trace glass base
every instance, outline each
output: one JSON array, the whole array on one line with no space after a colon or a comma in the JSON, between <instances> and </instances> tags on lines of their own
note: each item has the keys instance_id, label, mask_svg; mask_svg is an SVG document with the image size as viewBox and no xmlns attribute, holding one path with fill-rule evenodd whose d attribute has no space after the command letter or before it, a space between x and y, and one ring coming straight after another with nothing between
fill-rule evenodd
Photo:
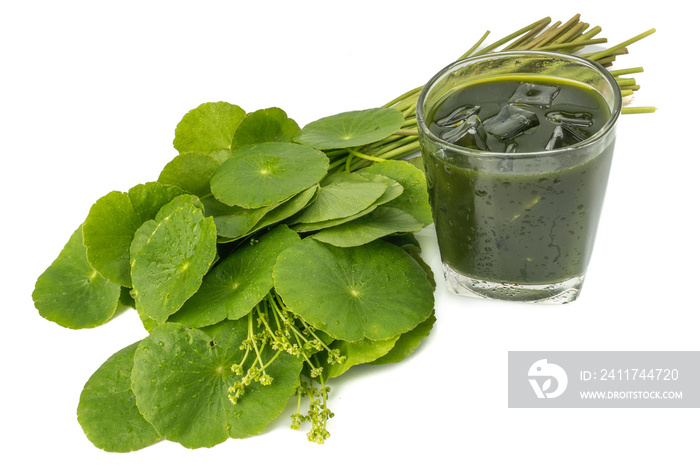
<instances>
[{"instance_id":1,"label":"glass base","mask_svg":"<svg viewBox=\"0 0 700 466\"><path fill-rule=\"evenodd\" d=\"M549 304L564 304L574 301L579 295L584 280L584 276L572 278L558 283L533 285L495 282L473 278L459 273L446 264L443 264L445 279L447 288L455 294L479 298L521 302Z\"/></svg>"}]
</instances>

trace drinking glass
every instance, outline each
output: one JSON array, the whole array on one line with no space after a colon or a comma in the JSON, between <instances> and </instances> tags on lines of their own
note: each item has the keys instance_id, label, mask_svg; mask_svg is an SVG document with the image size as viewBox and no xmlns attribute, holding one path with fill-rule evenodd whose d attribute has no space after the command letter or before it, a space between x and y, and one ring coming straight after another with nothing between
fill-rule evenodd
<instances>
[{"instance_id":1,"label":"drinking glass","mask_svg":"<svg viewBox=\"0 0 700 466\"><path fill-rule=\"evenodd\" d=\"M447 288L454 293L476 297L525 302L567 303L576 299L579 295L592 253L612 161L616 126L621 107L621 94L615 79L600 65L584 58L559 53L520 51L493 53L457 61L439 72L424 87L417 103L417 121L435 227ZM600 130L582 142L552 150L522 153L498 153L463 147L443 140L430 130L431 119L439 105L463 87L508 76L527 81L528 77L547 78L568 81L600 94L610 115Z\"/></svg>"}]
</instances>

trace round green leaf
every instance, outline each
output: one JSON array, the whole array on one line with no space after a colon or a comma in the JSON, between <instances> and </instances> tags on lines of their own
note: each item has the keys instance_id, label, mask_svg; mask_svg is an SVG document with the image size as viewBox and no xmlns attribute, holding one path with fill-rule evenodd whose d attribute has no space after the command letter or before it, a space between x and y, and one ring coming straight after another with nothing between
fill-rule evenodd
<instances>
[{"instance_id":1,"label":"round green leaf","mask_svg":"<svg viewBox=\"0 0 700 466\"><path fill-rule=\"evenodd\" d=\"M296 194L317 184L325 176L330 162L324 153L309 147L297 144L280 142L270 142L245 147L234 152L231 158L225 161L214 174L211 181L211 191L217 199L227 205L235 205L251 209L279 204Z\"/></svg>"},{"instance_id":2,"label":"round green leaf","mask_svg":"<svg viewBox=\"0 0 700 466\"><path fill-rule=\"evenodd\" d=\"M170 320L194 327L200 327L216 323L226 318L234 320L247 314L266 296L273 286L272 270L278 256L286 248L299 241L299 236L283 224L261 236L248 242L242 247L236 250L213 268L204 278L200 288Z\"/></svg>"},{"instance_id":3,"label":"round green leaf","mask_svg":"<svg viewBox=\"0 0 700 466\"><path fill-rule=\"evenodd\" d=\"M373 211L353 221L319 231L313 235L314 239L340 247L351 247L365 244L393 233L421 231L423 225L410 215L398 209L384 206L379 206Z\"/></svg>"},{"instance_id":4,"label":"round green leaf","mask_svg":"<svg viewBox=\"0 0 700 466\"><path fill-rule=\"evenodd\" d=\"M436 320L434 312L429 318L422 322L415 328L400 336L391 350L381 357L367 363L371 365L379 365L400 362L410 355L430 333Z\"/></svg>"},{"instance_id":5,"label":"round green leaf","mask_svg":"<svg viewBox=\"0 0 700 466\"><path fill-rule=\"evenodd\" d=\"M82 226L75 231L54 262L38 277L32 296L36 308L41 316L64 327L75 329L96 327L103 324L113 317L118 306L121 289L119 285L110 282L101 276L87 261L86 250L83 244Z\"/></svg>"},{"instance_id":6,"label":"round green leaf","mask_svg":"<svg viewBox=\"0 0 700 466\"><path fill-rule=\"evenodd\" d=\"M189 329L179 324L167 323L156 328L137 348L132 375L132 386L139 409L143 415L166 439L177 442L188 448L212 447L230 437L241 438L258 434L283 411L296 386L301 369L301 361L286 353L281 353L265 370L274 379L271 385L263 386L255 381L246 388L246 392L234 406L229 400L229 387L242 378L232 373L231 366L242 362L244 351L239 348L248 335L248 318L236 321L225 321L211 328L201 329ZM269 361L276 352L267 347L260 353L264 361ZM253 358L248 357L245 370Z\"/></svg>"},{"instance_id":7,"label":"round green leaf","mask_svg":"<svg viewBox=\"0 0 700 466\"><path fill-rule=\"evenodd\" d=\"M339 350L341 355L346 357L341 363L337 364L328 365L326 374L328 378L338 377L344 373L353 366L372 362L384 356L391 351L401 336L399 335L387 340L373 340L365 339L351 342L340 340L334 341L330 346L331 350Z\"/></svg>"},{"instance_id":8,"label":"round green leaf","mask_svg":"<svg viewBox=\"0 0 700 466\"><path fill-rule=\"evenodd\" d=\"M424 160L421 154L407 159L405 159L406 162L417 168L417 169L425 174L425 169Z\"/></svg>"},{"instance_id":9,"label":"round green leaf","mask_svg":"<svg viewBox=\"0 0 700 466\"><path fill-rule=\"evenodd\" d=\"M180 308L185 301L196 292L200 285L203 277L213 262L216 254L216 230L212 217L204 217L201 208L192 202L192 196L185 195L175 199L161 209L155 219L144 223L134 236L131 252L131 269L133 288L132 292L138 312L160 324Z\"/></svg>"},{"instance_id":10,"label":"round green leaf","mask_svg":"<svg viewBox=\"0 0 700 466\"><path fill-rule=\"evenodd\" d=\"M344 218L357 214L371 205L386 191L387 185L370 181L360 175L352 173L343 173L343 175L336 177L329 183L321 186L314 201L295 218L295 222L302 223L316 223L338 218Z\"/></svg>"},{"instance_id":11,"label":"round green leaf","mask_svg":"<svg viewBox=\"0 0 700 466\"><path fill-rule=\"evenodd\" d=\"M229 206L220 202L216 199L212 197L207 197L202 202L205 207L206 216L211 216L215 223L218 236L227 240L231 240L241 238L250 232L253 228L272 208L268 206L255 209L248 209L238 206Z\"/></svg>"},{"instance_id":12,"label":"round green leaf","mask_svg":"<svg viewBox=\"0 0 700 466\"><path fill-rule=\"evenodd\" d=\"M284 111L278 108L274 108L263 109L247 114L238 127L234 135L231 147L232 151L247 145L256 144L266 142L292 142L294 136L298 134L300 130L299 126L294 120L290 119Z\"/></svg>"},{"instance_id":13,"label":"round green leaf","mask_svg":"<svg viewBox=\"0 0 700 466\"><path fill-rule=\"evenodd\" d=\"M435 291L437 285L433 271L429 264L427 264L420 254L421 250L420 245L416 245L413 243L406 243L402 244L396 241L405 241L408 235L413 236L410 232L403 235L394 235L383 238L384 241L389 241L402 247L423 269L426 273L427 278ZM412 239L417 243L414 237Z\"/></svg>"},{"instance_id":14,"label":"round green leaf","mask_svg":"<svg viewBox=\"0 0 700 466\"><path fill-rule=\"evenodd\" d=\"M281 204L270 211L257 223L251 232L255 232L267 227L275 224L287 219L297 213L306 206L307 206L317 192L318 186L313 186L310 188L306 189L289 200Z\"/></svg>"},{"instance_id":15,"label":"round green leaf","mask_svg":"<svg viewBox=\"0 0 700 466\"><path fill-rule=\"evenodd\" d=\"M312 232L321 230L350 222L356 219L364 216L374 211L379 206L375 205L372 205L354 215L347 217L328 220L320 222L308 223L295 223L290 227L295 231L300 233L307 232Z\"/></svg>"},{"instance_id":16,"label":"round green leaf","mask_svg":"<svg viewBox=\"0 0 700 466\"><path fill-rule=\"evenodd\" d=\"M295 139L298 142L322 150L360 146L381 140L391 135L401 128L404 122L403 114L398 110L391 108L375 108L363 110L346 112L322 118L306 125Z\"/></svg>"},{"instance_id":17,"label":"round green leaf","mask_svg":"<svg viewBox=\"0 0 700 466\"><path fill-rule=\"evenodd\" d=\"M365 173L353 173L354 176L361 176L375 183L383 183L386 187L386 191L368 207L354 214L349 216L316 222L310 222L300 223L297 217L292 222L292 229L298 232L308 232L317 231L343 224L364 216L375 210L378 206L386 203L401 195L403 188L401 184L390 178L380 175ZM328 175L323 181L322 185L332 184L337 178L339 174Z\"/></svg>"},{"instance_id":18,"label":"round green leaf","mask_svg":"<svg viewBox=\"0 0 700 466\"><path fill-rule=\"evenodd\" d=\"M163 168L159 176L158 181L162 184L176 186L189 193L202 197L210 194L210 181L211 177L221 164L215 158L207 154L195 153L185 153L177 156Z\"/></svg>"},{"instance_id":19,"label":"round green leaf","mask_svg":"<svg viewBox=\"0 0 700 466\"><path fill-rule=\"evenodd\" d=\"M359 171L360 174L378 174L395 180L403 186L403 194L385 205L388 207L392 207L400 209L407 213L426 226L431 224L433 220L428 198L426 178L424 173L413 165L405 161L395 160L388 161L374 164Z\"/></svg>"},{"instance_id":20,"label":"round green leaf","mask_svg":"<svg viewBox=\"0 0 700 466\"><path fill-rule=\"evenodd\" d=\"M371 181L385 184L387 188L385 192L374 203L374 205L383 205L399 197L404 192L404 188L400 183L393 179L382 175L363 172L354 172L357 174L366 178Z\"/></svg>"},{"instance_id":21,"label":"round green leaf","mask_svg":"<svg viewBox=\"0 0 700 466\"><path fill-rule=\"evenodd\" d=\"M207 154L219 150L230 150L234 133L245 116L245 111L238 106L223 102L203 103L187 113L178 124L175 130L174 146L180 153L193 152L199 152Z\"/></svg>"},{"instance_id":22,"label":"round green leaf","mask_svg":"<svg viewBox=\"0 0 700 466\"><path fill-rule=\"evenodd\" d=\"M87 256L91 265L110 281L126 287L131 287L130 264L129 258L131 242L137 229L146 221L154 218L161 207L176 197L185 193L180 188L155 182L151 182L132 187L128 193L113 191L99 199L91 208L83 226L84 243L87 249Z\"/></svg>"},{"instance_id":23,"label":"round green leaf","mask_svg":"<svg viewBox=\"0 0 700 466\"><path fill-rule=\"evenodd\" d=\"M77 412L79 422L89 440L98 448L111 452L130 452L152 445L161 439L161 435L141 414L136 405L134 394L131 388L131 375L134 362L134 355L139 344L137 342L117 352L104 362L86 383L81 394Z\"/></svg>"},{"instance_id":24,"label":"round green leaf","mask_svg":"<svg viewBox=\"0 0 700 466\"><path fill-rule=\"evenodd\" d=\"M434 300L432 287L421 267L399 247L382 241L377 241L355 248L339 248L307 238L281 253L273 272L275 288L291 311L303 318L313 326L340 340L355 341L367 338L374 340L386 340L414 328L428 317L433 309Z\"/></svg>"}]
</instances>

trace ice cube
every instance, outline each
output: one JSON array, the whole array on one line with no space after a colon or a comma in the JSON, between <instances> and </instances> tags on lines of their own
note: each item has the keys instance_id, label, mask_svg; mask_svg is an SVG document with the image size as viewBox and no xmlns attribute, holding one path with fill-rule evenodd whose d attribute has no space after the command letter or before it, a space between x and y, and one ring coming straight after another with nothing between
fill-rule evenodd
<instances>
[{"instance_id":1,"label":"ice cube","mask_svg":"<svg viewBox=\"0 0 700 466\"><path fill-rule=\"evenodd\" d=\"M490 150L486 142L487 134L481 121L477 114L472 114L461 124L440 135L442 139L450 143L456 144L465 147L486 151Z\"/></svg>"},{"instance_id":2,"label":"ice cube","mask_svg":"<svg viewBox=\"0 0 700 466\"><path fill-rule=\"evenodd\" d=\"M518 146L517 143L513 142L510 142L512 143L507 144L504 150L505 153L516 153L517 151Z\"/></svg>"},{"instance_id":3,"label":"ice cube","mask_svg":"<svg viewBox=\"0 0 700 466\"><path fill-rule=\"evenodd\" d=\"M585 127L593 125L593 117L591 114L584 112L579 112L575 113L560 111L553 111L546 114L546 118L551 121L557 123L563 123L577 127Z\"/></svg>"},{"instance_id":4,"label":"ice cube","mask_svg":"<svg viewBox=\"0 0 700 466\"><path fill-rule=\"evenodd\" d=\"M497 115L484 122L484 127L486 131L502 141L506 141L514 138L526 131L539 125L539 121L535 113L524 108L513 105L505 105Z\"/></svg>"},{"instance_id":5,"label":"ice cube","mask_svg":"<svg viewBox=\"0 0 700 466\"><path fill-rule=\"evenodd\" d=\"M498 168L499 172L503 173L512 172L513 168L513 157L504 157L499 160L497 168ZM517 143L513 142L505 146L504 153L509 154L513 154L517 152Z\"/></svg>"},{"instance_id":6,"label":"ice cube","mask_svg":"<svg viewBox=\"0 0 700 466\"><path fill-rule=\"evenodd\" d=\"M481 106L474 106L466 105L457 108L451 113L447 116L436 121L436 124L441 127L453 127L458 126L465 122L467 118L474 114L478 114L481 109Z\"/></svg>"},{"instance_id":7,"label":"ice cube","mask_svg":"<svg viewBox=\"0 0 700 466\"><path fill-rule=\"evenodd\" d=\"M521 83L509 100L509 103L532 105L543 108L549 107L556 96L559 92L559 87L532 83Z\"/></svg>"},{"instance_id":8,"label":"ice cube","mask_svg":"<svg viewBox=\"0 0 700 466\"><path fill-rule=\"evenodd\" d=\"M545 151L553 150L564 146L563 142L564 136L563 129L561 125L557 125L554 129L545 147Z\"/></svg>"},{"instance_id":9,"label":"ice cube","mask_svg":"<svg viewBox=\"0 0 700 466\"><path fill-rule=\"evenodd\" d=\"M584 140L587 136L580 131L578 127L562 124L555 127L550 138L545 147L547 151L556 149L575 144Z\"/></svg>"}]
</instances>

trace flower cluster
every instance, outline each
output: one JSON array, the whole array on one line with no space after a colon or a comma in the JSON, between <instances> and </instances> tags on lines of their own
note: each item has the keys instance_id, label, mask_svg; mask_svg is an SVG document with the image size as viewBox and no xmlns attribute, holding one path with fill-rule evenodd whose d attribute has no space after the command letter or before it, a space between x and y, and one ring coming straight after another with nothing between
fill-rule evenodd
<instances>
[{"instance_id":1,"label":"flower cluster","mask_svg":"<svg viewBox=\"0 0 700 466\"><path fill-rule=\"evenodd\" d=\"M229 387L228 399L235 405L245 393L247 388L253 381L264 386L272 383L274 379L265 370L281 352L303 359L305 368L300 375L297 388L298 405L296 413L292 415L291 429L298 430L304 422L310 422L311 428L307 435L308 439L316 443L323 443L330 435L327 429L327 421L334 416L327 406L329 387L325 386L324 373L326 366L345 363L346 357L337 349L333 349L329 346L332 339L312 327L302 319L292 313L284 304L279 296L273 290L248 316L248 335L240 347L244 354L241 361L231 367L232 374L242 378ZM308 411L306 415L301 415L301 400L304 396L309 398ZM270 348L277 353L265 362L262 356L264 348ZM326 353L326 365L320 362L319 355ZM314 385L314 381L320 382L320 389Z\"/></svg>"}]
</instances>

